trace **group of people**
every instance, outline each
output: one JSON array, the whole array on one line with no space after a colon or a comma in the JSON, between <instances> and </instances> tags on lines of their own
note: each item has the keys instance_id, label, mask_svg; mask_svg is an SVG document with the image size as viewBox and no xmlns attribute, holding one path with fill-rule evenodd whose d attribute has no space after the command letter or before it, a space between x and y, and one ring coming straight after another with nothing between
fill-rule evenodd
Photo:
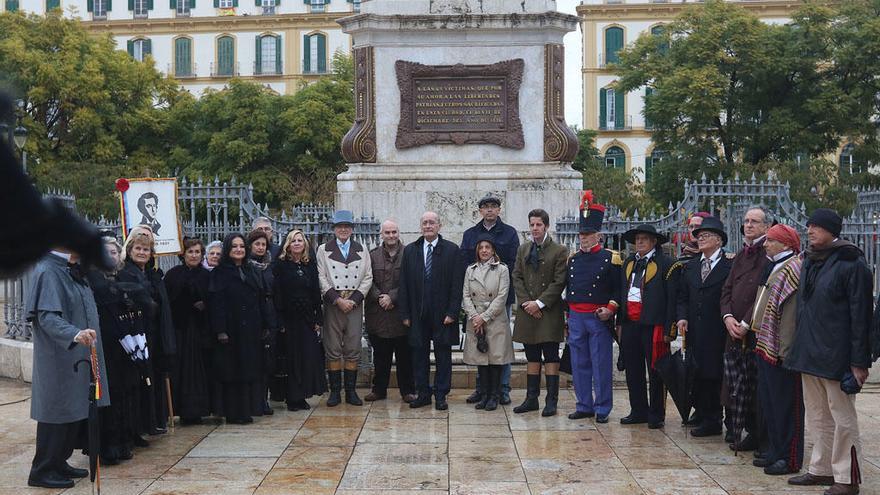
<instances>
[{"instance_id":1,"label":"group of people","mask_svg":"<svg viewBox=\"0 0 880 495\"><path fill-rule=\"evenodd\" d=\"M557 415L561 368L571 372L577 402L568 419L608 422L612 407L612 343L620 342L619 369L625 370L631 411L619 422L656 429L665 427L666 392L657 364L670 356L670 343L680 336L694 370L693 415L682 419L694 437L722 435L735 451L756 450L754 464L769 474L797 473L802 468L804 424L815 437L809 470L789 482L800 485L830 484L828 494L858 493L860 448L854 395L865 381L871 362L872 276L859 248L839 238L841 219L834 211L819 209L810 217L806 253L794 228L774 223L764 208L749 208L742 222L745 246L735 255L724 250L728 238L722 221L703 212L694 215L678 260L663 252L668 238L650 225L640 225L623 234L633 251L627 258L601 245L604 208L586 192L580 205L579 248L573 253L549 236L550 215L540 208L528 212L529 233L522 245L515 229L500 219L501 199L489 194L477 203L481 219L464 233L460 246L442 237L440 215L426 211L420 218L420 238L404 245L397 222L388 219L380 225L381 244L370 251L353 239L353 212L338 210L332 218L334 239L313 248L302 231L292 230L277 247L269 219L258 219L249 235L233 234L205 246L198 238L185 238L181 264L164 273L155 266L155 239L149 226L134 227L122 246L112 237L105 238L106 253L117 261L113 271L81 270L75 253L55 250L37 267L27 309L34 326L33 416L38 422L36 452L29 481L32 486L65 487L84 473L67 465L85 418L80 393L89 375L57 371L99 349L99 378L110 397L101 401L102 461L108 465L132 458L132 447L149 445L144 436L164 433L173 410L183 424L198 424L208 415L225 416L227 423L248 424L254 416L274 413L268 399L285 402L290 411L310 409L307 399L328 392L327 407L387 399L393 363L400 396L412 408L447 409L452 376L452 348L464 333L463 362L477 367L477 387L466 401L487 412L509 403L513 342L522 343L527 361L527 396L513 413ZM373 350L374 371L371 391L362 400L356 390L364 326ZM431 351L436 365L431 383ZM545 394L541 410L542 369Z\"/></svg>"}]
</instances>

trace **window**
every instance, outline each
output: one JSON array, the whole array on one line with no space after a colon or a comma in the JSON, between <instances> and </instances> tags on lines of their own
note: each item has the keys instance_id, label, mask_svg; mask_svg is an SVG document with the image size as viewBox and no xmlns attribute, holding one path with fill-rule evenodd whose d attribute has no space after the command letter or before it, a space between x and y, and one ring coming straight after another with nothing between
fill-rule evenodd
<instances>
[{"instance_id":1,"label":"window","mask_svg":"<svg viewBox=\"0 0 880 495\"><path fill-rule=\"evenodd\" d=\"M862 172L862 165L861 161L857 156L857 150L854 144L848 143L841 151L839 162L839 173L841 176L845 175L849 175Z\"/></svg>"},{"instance_id":2,"label":"window","mask_svg":"<svg viewBox=\"0 0 880 495\"><path fill-rule=\"evenodd\" d=\"M46 0L46 11L48 12L52 10L53 9L60 8L60 0Z\"/></svg>"},{"instance_id":3,"label":"window","mask_svg":"<svg viewBox=\"0 0 880 495\"><path fill-rule=\"evenodd\" d=\"M361 0L348 0L348 2L352 4L352 11L357 13L360 12L361 4Z\"/></svg>"},{"instance_id":4,"label":"window","mask_svg":"<svg viewBox=\"0 0 880 495\"><path fill-rule=\"evenodd\" d=\"M314 13L325 12L326 8L326 4L329 3L327 0L305 0L310 6L310 11Z\"/></svg>"},{"instance_id":5,"label":"window","mask_svg":"<svg viewBox=\"0 0 880 495\"><path fill-rule=\"evenodd\" d=\"M175 77L193 77L192 58L192 40L189 38L177 38L174 42L174 73Z\"/></svg>"},{"instance_id":6,"label":"window","mask_svg":"<svg viewBox=\"0 0 880 495\"><path fill-rule=\"evenodd\" d=\"M326 73L327 69L326 36L320 33L313 34L304 36L304 50L303 73Z\"/></svg>"},{"instance_id":7,"label":"window","mask_svg":"<svg viewBox=\"0 0 880 495\"><path fill-rule=\"evenodd\" d=\"M618 27L610 27L605 30L605 64L614 64L619 62L618 52L623 48L624 38L624 32L622 28Z\"/></svg>"},{"instance_id":8,"label":"window","mask_svg":"<svg viewBox=\"0 0 880 495\"><path fill-rule=\"evenodd\" d=\"M106 18L108 12L112 10L112 0L87 0L87 11L92 13L93 19L102 19Z\"/></svg>"},{"instance_id":9,"label":"window","mask_svg":"<svg viewBox=\"0 0 880 495\"><path fill-rule=\"evenodd\" d=\"M217 39L217 68L216 75L226 76L230 76L234 75L235 46L234 39L230 36L223 36Z\"/></svg>"},{"instance_id":10,"label":"window","mask_svg":"<svg viewBox=\"0 0 880 495\"><path fill-rule=\"evenodd\" d=\"M626 121L624 113L624 107L625 99L623 95L610 88L604 88L600 90L599 104L600 108L599 129L606 130L624 129Z\"/></svg>"},{"instance_id":11,"label":"window","mask_svg":"<svg viewBox=\"0 0 880 495\"><path fill-rule=\"evenodd\" d=\"M276 0L256 0L256 5L262 8L262 15L275 15Z\"/></svg>"},{"instance_id":12,"label":"window","mask_svg":"<svg viewBox=\"0 0 880 495\"><path fill-rule=\"evenodd\" d=\"M605 156L605 163L606 167L613 168L624 168L626 164L626 158L625 153L622 148L616 146L612 146L606 151Z\"/></svg>"},{"instance_id":13,"label":"window","mask_svg":"<svg viewBox=\"0 0 880 495\"><path fill-rule=\"evenodd\" d=\"M282 74L282 56L281 37L274 35L265 35L256 37L256 57L254 75L276 74Z\"/></svg>"},{"instance_id":14,"label":"window","mask_svg":"<svg viewBox=\"0 0 880 495\"><path fill-rule=\"evenodd\" d=\"M654 95L655 91L652 87L645 87L645 96L644 101L645 103L643 111L644 117L644 125L645 129L653 129L653 124L648 117L648 103L652 96Z\"/></svg>"},{"instance_id":15,"label":"window","mask_svg":"<svg viewBox=\"0 0 880 495\"><path fill-rule=\"evenodd\" d=\"M666 157L666 153L664 151L654 149L651 154L645 157L645 181L646 183L651 181L653 177L654 173L654 168Z\"/></svg>"},{"instance_id":16,"label":"window","mask_svg":"<svg viewBox=\"0 0 880 495\"><path fill-rule=\"evenodd\" d=\"M214 8L220 8L224 9L238 7L238 0L214 0Z\"/></svg>"},{"instance_id":17,"label":"window","mask_svg":"<svg viewBox=\"0 0 880 495\"><path fill-rule=\"evenodd\" d=\"M19 0L6 0L5 3L5 10L9 12L15 12L19 10Z\"/></svg>"},{"instance_id":18,"label":"window","mask_svg":"<svg viewBox=\"0 0 880 495\"><path fill-rule=\"evenodd\" d=\"M651 34L655 36L662 36L665 32L665 25L658 25L651 28ZM665 54L668 50L669 47L668 42L665 41L660 44L659 49L660 53Z\"/></svg>"},{"instance_id":19,"label":"window","mask_svg":"<svg viewBox=\"0 0 880 495\"><path fill-rule=\"evenodd\" d=\"M136 60L142 62L147 55L151 54L151 40L147 39L128 40L128 53Z\"/></svg>"},{"instance_id":20,"label":"window","mask_svg":"<svg viewBox=\"0 0 880 495\"><path fill-rule=\"evenodd\" d=\"M129 0L129 4L130 10L132 10L136 18L143 18L148 16L149 11L153 9L153 0Z\"/></svg>"},{"instance_id":21,"label":"window","mask_svg":"<svg viewBox=\"0 0 880 495\"><path fill-rule=\"evenodd\" d=\"M171 0L171 6L175 11L176 15L179 17L188 17L191 13L191 9L195 7L195 0Z\"/></svg>"}]
</instances>

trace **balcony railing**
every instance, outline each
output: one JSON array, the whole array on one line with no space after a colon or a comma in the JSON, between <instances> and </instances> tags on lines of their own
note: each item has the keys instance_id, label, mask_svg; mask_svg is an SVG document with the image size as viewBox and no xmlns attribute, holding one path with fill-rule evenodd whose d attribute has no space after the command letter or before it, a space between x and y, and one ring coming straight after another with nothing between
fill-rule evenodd
<instances>
[{"instance_id":1,"label":"balcony railing","mask_svg":"<svg viewBox=\"0 0 880 495\"><path fill-rule=\"evenodd\" d=\"M632 130L632 115L626 115L623 123L615 122L599 122L599 129L605 131L611 131Z\"/></svg>"},{"instance_id":2,"label":"balcony railing","mask_svg":"<svg viewBox=\"0 0 880 495\"><path fill-rule=\"evenodd\" d=\"M609 56L605 53L599 53L598 56L598 68L607 68L609 64L614 64L619 63L619 55L615 53Z\"/></svg>"},{"instance_id":3,"label":"balcony railing","mask_svg":"<svg viewBox=\"0 0 880 495\"><path fill-rule=\"evenodd\" d=\"M175 67L171 64L167 64L167 69L166 73L172 76L177 79L185 79L194 78L198 77L198 67L197 63L193 63L188 67Z\"/></svg>"},{"instance_id":4,"label":"balcony railing","mask_svg":"<svg viewBox=\"0 0 880 495\"><path fill-rule=\"evenodd\" d=\"M283 74L282 64L278 63L272 64L271 67L264 67L256 62L254 62L253 67L253 74L256 76L274 76Z\"/></svg>"},{"instance_id":5,"label":"balcony railing","mask_svg":"<svg viewBox=\"0 0 880 495\"><path fill-rule=\"evenodd\" d=\"M221 67L213 62L211 62L210 67L210 73L211 77L238 77L240 74L240 67L239 62L235 62L230 68L229 66Z\"/></svg>"},{"instance_id":6,"label":"balcony railing","mask_svg":"<svg viewBox=\"0 0 880 495\"><path fill-rule=\"evenodd\" d=\"M275 15L276 11L276 6L274 5L265 5L263 6L262 7L262 15Z\"/></svg>"}]
</instances>

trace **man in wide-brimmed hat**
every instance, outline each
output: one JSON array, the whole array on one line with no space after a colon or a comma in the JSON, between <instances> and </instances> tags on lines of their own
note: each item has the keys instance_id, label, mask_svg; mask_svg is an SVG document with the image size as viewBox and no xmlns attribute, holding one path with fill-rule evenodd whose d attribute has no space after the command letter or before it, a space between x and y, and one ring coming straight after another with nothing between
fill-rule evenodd
<instances>
[{"instance_id":1,"label":"man in wide-brimmed hat","mask_svg":"<svg viewBox=\"0 0 880 495\"><path fill-rule=\"evenodd\" d=\"M330 392L327 402L327 406L336 406L341 402L342 376L344 371L345 401L353 405L363 405L356 392L358 361L360 356L363 313L362 303L372 284L371 259L364 246L351 239L354 223L353 212L346 210L335 211L332 221L335 238L319 247L316 252L320 286L324 304L324 331L322 335L326 355Z\"/></svg>"},{"instance_id":2,"label":"man in wide-brimmed hat","mask_svg":"<svg viewBox=\"0 0 880 495\"><path fill-rule=\"evenodd\" d=\"M722 287L730 271L732 261L725 255L723 247L727 242L727 235L721 221L714 217L704 218L700 227L693 232L701 254L685 264L680 280L677 294L678 301L676 313L678 332L685 336L688 353L694 356L696 371L693 394L696 412L701 421L699 426L691 431L691 436L700 437L722 434L722 410L720 402L722 375L722 361L726 332L721 318L720 299Z\"/></svg>"},{"instance_id":3,"label":"man in wide-brimmed hat","mask_svg":"<svg viewBox=\"0 0 880 495\"><path fill-rule=\"evenodd\" d=\"M624 425L648 423L650 429L656 429L665 426L665 390L661 379L654 366L656 359L669 352L669 343L674 337L672 307L669 302L676 294L666 276L674 262L659 248L669 240L651 225L642 224L626 232L623 237L629 243L634 245L636 251L623 262L620 299L623 303L618 312L620 344L624 358L631 413L619 421ZM646 380L646 367L650 383L650 394Z\"/></svg>"}]
</instances>

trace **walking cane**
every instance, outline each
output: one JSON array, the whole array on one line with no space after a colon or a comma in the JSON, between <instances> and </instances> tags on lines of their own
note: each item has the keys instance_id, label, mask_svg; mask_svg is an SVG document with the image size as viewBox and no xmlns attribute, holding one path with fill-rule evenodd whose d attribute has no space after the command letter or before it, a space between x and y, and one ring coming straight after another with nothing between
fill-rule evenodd
<instances>
[{"instance_id":1,"label":"walking cane","mask_svg":"<svg viewBox=\"0 0 880 495\"><path fill-rule=\"evenodd\" d=\"M166 373L165 378L165 385L166 397L168 405L168 411L169 413L168 422L171 433L174 431L174 413L172 397L170 378Z\"/></svg>"}]
</instances>

